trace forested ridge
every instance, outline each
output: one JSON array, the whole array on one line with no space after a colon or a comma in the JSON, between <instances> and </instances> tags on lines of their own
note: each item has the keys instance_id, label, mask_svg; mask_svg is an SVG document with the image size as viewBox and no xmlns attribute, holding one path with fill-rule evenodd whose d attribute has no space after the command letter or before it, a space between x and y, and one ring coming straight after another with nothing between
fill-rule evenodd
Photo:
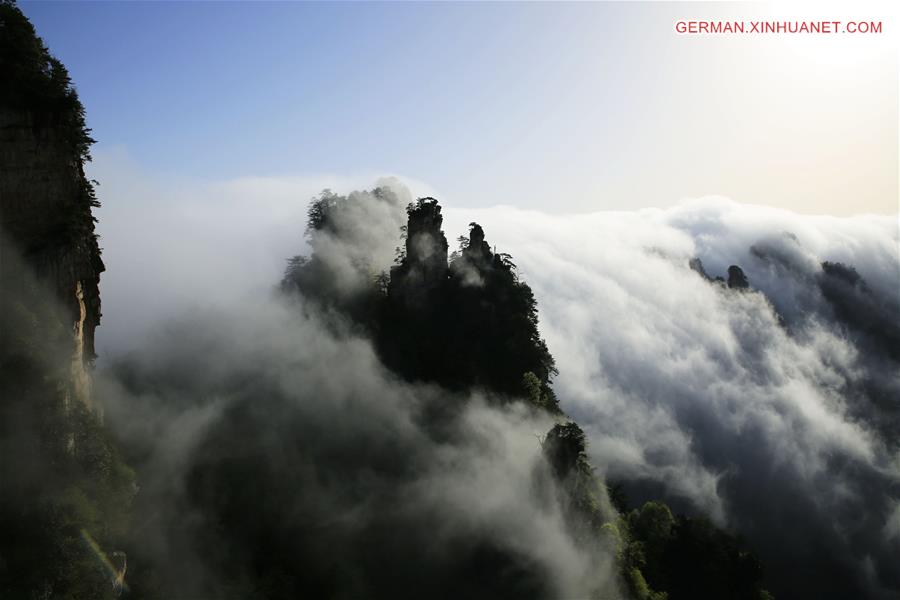
<instances>
[{"instance_id":1,"label":"forested ridge","mask_svg":"<svg viewBox=\"0 0 900 600\"><path fill-rule=\"evenodd\" d=\"M373 337L380 357L393 370L408 380L434 382L456 391L480 387L490 393L495 402L527 401L536 410L551 413L558 422L539 440L548 466L567 496L568 521L578 537L614 553L622 581L632 597L641 599L684 598L771 598L762 587L762 568L757 558L737 538L716 527L709 519L676 515L662 502L651 502L632 508L619 487L608 488L595 474L586 453L586 438L580 427L565 416L552 389L552 378L557 372L555 362L538 330L538 305L528 284L519 278L512 256L491 249L481 225L472 222L467 236L459 236L459 248L448 256L448 244L442 228L441 206L435 198L422 198L409 204L394 265L389 272L373 273L364 260L355 265L362 279L368 278L372 284L349 293L321 294L329 285L329 274L315 250L323 240L342 235L341 213L352 212L354 203L368 201L397 202L389 188L374 189L367 195L338 196L327 190L310 205L307 236L313 251L311 255L291 258L280 289L316 299L322 309L337 310ZM604 512L600 507L609 495L617 513Z\"/></svg>"},{"instance_id":2,"label":"forested ridge","mask_svg":"<svg viewBox=\"0 0 900 600\"><path fill-rule=\"evenodd\" d=\"M438 200L423 197L405 207L405 222L387 233L373 230L360 215L380 206L392 212L402 201L389 186L346 196L325 192L311 202L306 237L312 252L291 259L268 315L245 313L246 328L213 314L177 327L150 360L123 359L92 389L82 374L92 372L94 327L100 320L97 282L103 267L94 228L95 188L83 175L91 140L81 105L63 65L51 56L14 2L0 1L0 106L6 114L28 116L28 139L49 140L64 159L53 176L73 184L40 192L57 203L50 213L29 202L29 186L5 187L0 414L0 596L13 599L393 597L552 598L571 593L593 598L680 599L767 598L760 563L742 541L702 518L676 515L661 501L632 506L619 488L600 479L590 461L585 433L563 411L552 385L559 368L540 334L538 302L510 256L491 246L482 227L474 222L451 253ZM393 268L378 270L366 248L386 235L398 244ZM104 423L102 407L135 410L127 428L114 429Z\"/></svg>"}]
</instances>

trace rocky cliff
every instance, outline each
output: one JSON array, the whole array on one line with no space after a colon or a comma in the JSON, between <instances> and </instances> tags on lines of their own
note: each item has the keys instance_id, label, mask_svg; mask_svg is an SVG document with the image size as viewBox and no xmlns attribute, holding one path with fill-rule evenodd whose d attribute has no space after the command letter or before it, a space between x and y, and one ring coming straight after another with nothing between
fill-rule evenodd
<instances>
[{"instance_id":1,"label":"rocky cliff","mask_svg":"<svg viewBox=\"0 0 900 600\"><path fill-rule=\"evenodd\" d=\"M94 331L100 320L99 276L104 269L95 232L92 208L97 206L93 187L84 174L83 165L89 159L88 148L91 142L84 120L84 112L63 65L49 54L30 24L12 3L4 2L0 4L0 168L0 233L2 257L7 264L16 256L22 259L25 270L4 268L4 293L13 294L23 283L12 280L20 276L34 276L42 287L58 302L60 318L72 331L72 353L68 381L61 382L66 404L74 398L91 406L89 366L94 358Z\"/></svg>"},{"instance_id":2,"label":"rocky cliff","mask_svg":"<svg viewBox=\"0 0 900 600\"><path fill-rule=\"evenodd\" d=\"M91 141L84 120L84 112L63 65L51 56L25 17L10 0L0 0L0 483L0 598L93 598L111 600L121 596L124 588L125 548L129 549L130 508L136 492L133 473L122 458L112 437L102 424L102 414L91 390L91 366L94 356L94 331L100 320L99 277L104 269L94 229L95 193L83 170Z\"/></svg>"}]
</instances>

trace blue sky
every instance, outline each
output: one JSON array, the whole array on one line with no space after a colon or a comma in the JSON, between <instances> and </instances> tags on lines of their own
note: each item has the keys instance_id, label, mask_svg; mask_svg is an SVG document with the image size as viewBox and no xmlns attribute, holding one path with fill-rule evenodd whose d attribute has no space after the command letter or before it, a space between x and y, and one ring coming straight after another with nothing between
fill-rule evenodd
<instances>
[{"instance_id":1,"label":"blue sky","mask_svg":"<svg viewBox=\"0 0 900 600\"><path fill-rule=\"evenodd\" d=\"M690 14L719 17L763 9L708 4L392 3L247 3L22 2L21 6L51 50L68 66L87 110L99 156L112 147L124 152L144 171L160 176L216 180L252 176L394 174L414 178L463 205L511 204L550 211L671 205L684 197L723 193L740 201L778 205L806 212L895 211L897 198L896 57L882 51L883 41L834 40L824 53L782 48L781 42L724 38L688 39L673 35L674 18ZM852 42L860 60L823 62L821 57L843 55Z\"/></svg>"}]
</instances>

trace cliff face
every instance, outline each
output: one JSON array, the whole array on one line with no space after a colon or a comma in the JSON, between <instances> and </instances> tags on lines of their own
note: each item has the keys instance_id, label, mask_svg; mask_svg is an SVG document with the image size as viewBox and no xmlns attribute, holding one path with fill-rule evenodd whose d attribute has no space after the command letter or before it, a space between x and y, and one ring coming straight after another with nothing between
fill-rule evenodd
<instances>
[{"instance_id":1,"label":"cliff face","mask_svg":"<svg viewBox=\"0 0 900 600\"><path fill-rule=\"evenodd\" d=\"M0 3L0 145L0 235L7 264L14 255L22 258L25 268L60 306L61 318L72 333L72 353L68 381L61 384L66 402L75 399L90 405L90 378L88 369L94 357L94 331L100 320L99 276L104 269L94 229L93 207L97 206L92 185L84 175L83 164L89 158L87 148L92 141L84 124L83 111L63 66L50 56L30 25L15 7L7 3ZM13 294L22 286L11 269L4 269L4 293Z\"/></svg>"},{"instance_id":2,"label":"cliff face","mask_svg":"<svg viewBox=\"0 0 900 600\"><path fill-rule=\"evenodd\" d=\"M15 458L0 461L0 598L85 598L112 599L121 596L125 568L123 548L129 543L130 508L136 492L134 477L102 423L102 415L91 391L90 367L94 356L94 331L100 320L99 278L103 268L91 209L97 206L92 186L83 173L91 141L84 120L84 112L63 65L51 56L23 14L10 0L0 0L0 456ZM97 568L97 552L114 557L105 570Z\"/></svg>"}]
</instances>

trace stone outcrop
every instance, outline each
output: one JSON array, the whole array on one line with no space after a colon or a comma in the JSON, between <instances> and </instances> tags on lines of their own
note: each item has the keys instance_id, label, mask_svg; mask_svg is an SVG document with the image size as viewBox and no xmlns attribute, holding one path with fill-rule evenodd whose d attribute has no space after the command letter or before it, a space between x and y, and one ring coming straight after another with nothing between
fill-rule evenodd
<instances>
[{"instance_id":1,"label":"stone outcrop","mask_svg":"<svg viewBox=\"0 0 900 600\"><path fill-rule=\"evenodd\" d=\"M708 274L700 258L691 258L688 263L689 268L708 281L719 284L723 284L732 289L745 290L749 289L749 281L741 268L736 265L730 265L727 272L728 276L727 280L720 276L712 276Z\"/></svg>"},{"instance_id":2,"label":"stone outcrop","mask_svg":"<svg viewBox=\"0 0 900 600\"><path fill-rule=\"evenodd\" d=\"M388 292L390 297L409 307L423 306L424 301L446 282L448 270L448 244L442 229L441 207L435 198L423 198L409 206L404 255L399 265L392 267Z\"/></svg>"},{"instance_id":3,"label":"stone outcrop","mask_svg":"<svg viewBox=\"0 0 900 600\"><path fill-rule=\"evenodd\" d=\"M470 233L468 245L462 252L463 256L472 262L478 264L482 263L487 264L491 261L493 255L489 246L485 239L485 235L482 227L478 224L474 222L470 224Z\"/></svg>"},{"instance_id":4,"label":"stone outcrop","mask_svg":"<svg viewBox=\"0 0 900 600\"><path fill-rule=\"evenodd\" d=\"M732 289L749 289L749 282L742 269L736 265L731 265L728 269L728 273L727 286Z\"/></svg>"},{"instance_id":5,"label":"stone outcrop","mask_svg":"<svg viewBox=\"0 0 900 600\"><path fill-rule=\"evenodd\" d=\"M450 268L463 286L484 286L484 276L492 266L494 257L489 245L485 240L484 232L481 226L474 222L469 225L470 229L468 243L450 264Z\"/></svg>"},{"instance_id":6,"label":"stone outcrop","mask_svg":"<svg viewBox=\"0 0 900 600\"><path fill-rule=\"evenodd\" d=\"M701 259L697 257L690 259L688 264L689 268L697 273L702 277L707 280L712 280L712 277L709 276L705 269Z\"/></svg>"}]
</instances>

